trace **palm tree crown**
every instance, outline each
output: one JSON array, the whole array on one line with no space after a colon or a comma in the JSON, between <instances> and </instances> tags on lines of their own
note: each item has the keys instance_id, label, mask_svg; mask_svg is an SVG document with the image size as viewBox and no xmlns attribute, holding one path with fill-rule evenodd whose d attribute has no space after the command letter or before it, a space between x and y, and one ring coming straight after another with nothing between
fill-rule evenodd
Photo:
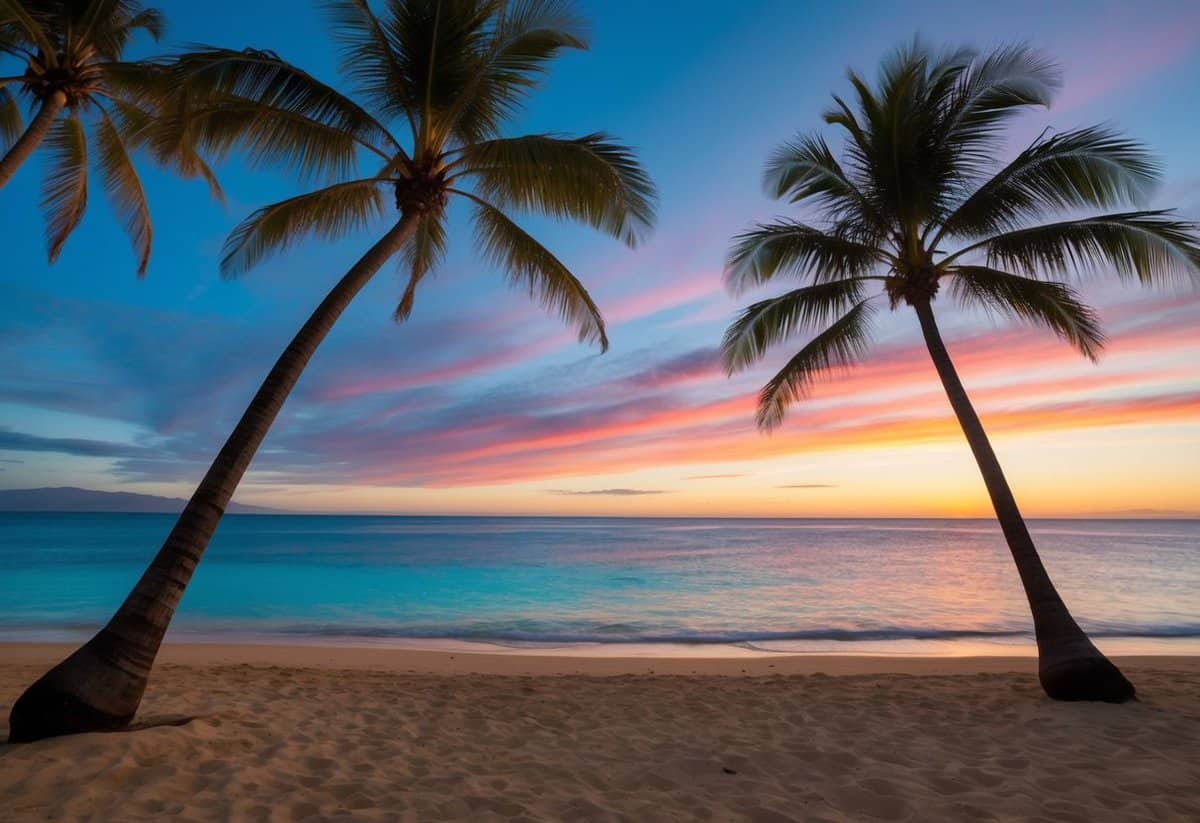
<instances>
[{"instance_id":1,"label":"palm tree crown","mask_svg":"<svg viewBox=\"0 0 1200 823\"><path fill-rule=\"evenodd\" d=\"M1158 169L1142 146L1101 126L1043 135L1000 168L992 160L1002 148L1003 125L1022 109L1049 104L1060 82L1057 67L1026 47L1012 46L984 55L967 48L936 54L917 41L889 57L874 88L852 71L855 106L836 96L824 119L844 132L845 148L840 160L821 135L804 135L782 146L769 160L764 178L769 195L813 206L823 226L785 219L757 226L736 238L726 266L726 283L737 293L784 274L808 281L798 288L747 307L727 331L723 343L724 364L731 373L753 364L772 346L798 333L817 332L761 391L757 418L763 428L773 428L823 371L857 362L869 348L871 320L882 296L891 306L929 304L945 285L960 304L980 307L1045 326L1094 360L1105 342L1096 315L1068 285L1053 278L1107 268L1147 284L1200 269L1200 250L1193 225L1175 218L1169 210L1135 210L1158 179ZM1084 208L1121 210L1080 217ZM1054 222L1040 222L1049 213L1061 214Z\"/></svg>"},{"instance_id":2,"label":"palm tree crown","mask_svg":"<svg viewBox=\"0 0 1200 823\"><path fill-rule=\"evenodd\" d=\"M108 201L121 220L136 250L139 276L145 273L151 249L152 228L145 193L130 157L152 115L151 92L162 88L158 70L147 62L124 62L122 55L136 33L144 32L157 41L164 30L162 14L133 0L0 0L0 65L7 65L6 56L23 68L20 74L0 78L0 187L44 138L49 153L42 205L46 212L48 253L51 263L57 259L66 241L83 217L88 198L88 165L93 156ZM23 97L38 113L28 127L22 122L20 101ZM194 173L208 170L197 156L189 159Z\"/></svg>"},{"instance_id":3,"label":"palm tree crown","mask_svg":"<svg viewBox=\"0 0 1200 823\"><path fill-rule=\"evenodd\" d=\"M499 133L556 55L565 49L585 49L579 21L564 0L389 0L378 14L363 0L335 0L324 4L342 53L341 70L354 95L354 100L267 51L202 48L180 58L175 65L181 94L176 112L160 123L154 145L166 157L187 146L219 158L236 145L246 145L252 163L280 165L323 187L257 210L230 233L221 263L224 275L236 275L311 233L330 239L372 224L393 206L418 222L403 250L409 280L394 312L399 321L409 316L418 284L446 252L446 205L453 198L469 203L480 251L579 330L580 338L608 347L603 319L585 288L563 263L517 224L510 212L538 213L585 222L633 246L653 221L654 188L630 151L602 133L572 138L544 133L505 139ZM375 166L367 177L355 171L364 157Z\"/></svg>"}]
</instances>

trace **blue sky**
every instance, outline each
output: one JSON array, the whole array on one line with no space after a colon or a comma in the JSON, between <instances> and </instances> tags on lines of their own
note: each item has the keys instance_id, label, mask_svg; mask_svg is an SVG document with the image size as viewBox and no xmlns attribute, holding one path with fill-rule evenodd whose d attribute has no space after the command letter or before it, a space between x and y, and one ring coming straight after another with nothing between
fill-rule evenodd
<instances>
[{"instance_id":1,"label":"blue sky","mask_svg":"<svg viewBox=\"0 0 1200 823\"><path fill-rule=\"evenodd\" d=\"M1200 109L1200 7L1193 3L972 3L594 2L579 3L590 24L592 50L563 57L510 133L609 131L636 148L661 190L658 231L636 252L584 229L534 219L525 223L589 285L609 320L612 349L601 358L473 255L465 221L453 220L451 254L419 297L411 323L397 328L390 313L404 285L397 268L386 267L343 317L280 416L237 499L295 509L373 511L799 514L979 514L987 510L981 486L920 350L912 317L889 317L880 340L881 364L841 391L835 385L772 439L754 432L750 396L780 359L731 381L716 369L714 349L740 301L723 294L719 273L729 238L750 223L788 211L759 192L762 163L772 148L798 131L815 130L831 92L844 91L848 65L871 75L881 56L917 32L932 42L990 46L1022 39L1040 47L1064 65L1065 87L1057 105L1016 125L1013 145L1053 128L1106 122L1147 143L1164 163L1166 183L1154 202L1200 217ZM98 191L56 266L47 266L38 209L40 164L35 157L0 194L7 254L0 273L7 298L0 326L0 488L65 484L186 496L293 330L371 241L365 233L333 244L314 240L234 281L221 281L216 267L223 236L253 208L303 190L298 182L231 162L219 171L229 199L222 209L197 181L181 182L142 163L156 230L148 277L135 279L133 255ZM1095 281L1082 287L1109 323L1113 350L1098 368L1077 359L1049 336L1015 332L993 319L946 311L947 336L1015 479L1034 513L1186 508L1199 487L1199 304L1194 287L1141 293ZM334 83L338 58L316 6L301 2L165 2L168 48L194 42L270 49ZM987 355L1002 344L1026 359L1019 369ZM912 375L898 384L887 364L912 362ZM890 472L910 479L899 493L878 480ZM1141 479L1131 499L1120 479Z\"/></svg>"}]
</instances>

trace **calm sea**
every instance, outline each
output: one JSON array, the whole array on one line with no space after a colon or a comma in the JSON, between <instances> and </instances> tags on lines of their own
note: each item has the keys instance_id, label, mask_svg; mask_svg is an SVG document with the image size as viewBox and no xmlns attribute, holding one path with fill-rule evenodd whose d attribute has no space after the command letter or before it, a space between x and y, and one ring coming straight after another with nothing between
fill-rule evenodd
<instances>
[{"instance_id":1,"label":"calm sea","mask_svg":"<svg viewBox=\"0 0 1200 823\"><path fill-rule=\"evenodd\" d=\"M981 520L779 520L296 516L226 516L181 604L171 631L176 640L198 639L391 643L450 639L508 645L635 644L726 644L781 651L1030 651L1030 619L1014 569L996 524ZM1119 651L1200 651L1200 521L1121 521L1039 520L1030 524L1044 559L1071 609L1103 648ZM173 523L169 514L0 514L0 640L83 639L116 608Z\"/></svg>"}]
</instances>

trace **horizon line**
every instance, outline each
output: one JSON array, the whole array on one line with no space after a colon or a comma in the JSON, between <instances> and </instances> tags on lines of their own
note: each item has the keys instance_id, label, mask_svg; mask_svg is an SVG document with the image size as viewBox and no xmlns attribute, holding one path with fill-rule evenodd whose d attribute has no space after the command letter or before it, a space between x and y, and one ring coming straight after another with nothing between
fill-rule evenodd
<instances>
[{"instance_id":1,"label":"horizon line","mask_svg":"<svg viewBox=\"0 0 1200 823\"><path fill-rule=\"evenodd\" d=\"M997 521L994 515L743 515L648 514L630 515L606 514L537 514L511 513L462 513L371 511L311 511L279 509L270 511L225 512L224 516L264 517L281 516L335 517L455 518L530 519L691 520L829 520L852 521L872 520L885 521L906 520L917 521L940 520L975 521ZM1185 521L1200 520L1200 512L1126 514L1114 513L1044 514L1023 516L1026 521L1050 520L1169 521ZM36 509L28 510L9 509L0 511L0 515L73 514L100 514L178 516L179 512L129 511L66 509ZM256 504L242 504L265 508Z\"/></svg>"}]
</instances>

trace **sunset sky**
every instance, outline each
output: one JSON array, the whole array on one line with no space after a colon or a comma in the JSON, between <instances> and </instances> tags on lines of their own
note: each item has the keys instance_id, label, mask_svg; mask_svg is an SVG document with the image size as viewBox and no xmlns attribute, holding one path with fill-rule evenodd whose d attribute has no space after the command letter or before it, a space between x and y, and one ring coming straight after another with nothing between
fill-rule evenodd
<instances>
[{"instance_id":1,"label":"sunset sky","mask_svg":"<svg viewBox=\"0 0 1200 823\"><path fill-rule=\"evenodd\" d=\"M754 429L754 394L796 348L780 347L757 369L728 380L716 361L721 333L738 308L756 297L724 292L720 273L729 238L754 221L797 212L761 194L761 168L771 148L800 131L816 131L830 94L845 92L848 65L873 76L881 56L917 32L933 43L991 46L1023 39L1062 62L1066 84L1055 106L1016 123L1013 150L1043 132L1105 122L1146 143L1162 162L1166 181L1151 203L1200 220L1200 3L1180 2L940 3L662 2L591 0L579 4L591 23L592 50L563 58L510 133L608 131L634 146L661 190L656 234L634 252L588 230L531 219L526 224L588 284L609 323L610 351L601 356L472 253L472 234L461 212L451 221L451 252L403 327L390 319L404 283L396 266L385 267L340 321L289 400L235 499L292 510L403 513L844 516L976 516L990 513L982 483L907 310L885 318L868 364L830 378L769 437ZM39 211L41 164L35 158L0 195L5 253L0 268L0 489L66 485L187 497L280 350L326 291L371 243L366 233L334 244L313 240L232 282L219 279L216 260L225 234L252 209L301 190L281 175L228 165L220 173L229 200L224 208L208 199L203 184L179 181L142 163L155 225L154 252L146 279L136 279L134 256L99 192L56 266L47 266ZM1080 282L1081 293L1099 308L1112 342L1097 366L1051 336L937 302L944 335L1028 516L1200 512L1200 284L1143 291L1097 276ZM194 42L270 49L336 85L336 53L314 4L289 0L159 0L169 19L168 47Z\"/></svg>"}]
</instances>

